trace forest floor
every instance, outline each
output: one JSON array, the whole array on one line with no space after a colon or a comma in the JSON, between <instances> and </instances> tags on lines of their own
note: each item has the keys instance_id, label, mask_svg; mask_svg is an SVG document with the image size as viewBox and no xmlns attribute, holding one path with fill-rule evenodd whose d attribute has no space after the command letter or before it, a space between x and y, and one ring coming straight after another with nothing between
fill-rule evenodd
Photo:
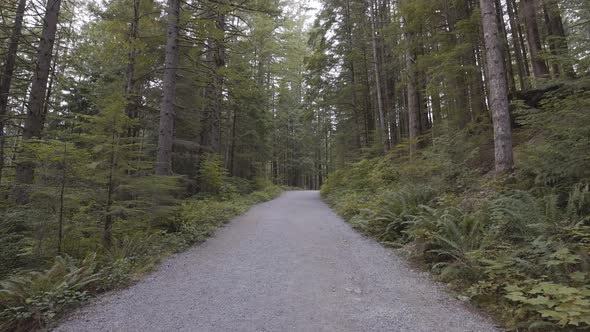
<instances>
[{"instance_id":1,"label":"forest floor","mask_svg":"<svg viewBox=\"0 0 590 332\"><path fill-rule=\"evenodd\" d=\"M493 322L445 292L443 286L430 280L427 274L412 270L406 262L392 251L357 233L323 203L318 192L296 191L285 193L277 199L257 206L222 229L206 242L164 262L159 270L130 288L103 296L65 319L55 331L351 331L498 331Z\"/></svg>"}]
</instances>

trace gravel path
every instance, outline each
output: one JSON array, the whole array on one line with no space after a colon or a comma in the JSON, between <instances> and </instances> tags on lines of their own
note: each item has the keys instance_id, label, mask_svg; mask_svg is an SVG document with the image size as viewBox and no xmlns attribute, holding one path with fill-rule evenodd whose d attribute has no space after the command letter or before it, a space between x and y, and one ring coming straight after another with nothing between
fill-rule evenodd
<instances>
[{"instance_id":1,"label":"gravel path","mask_svg":"<svg viewBox=\"0 0 590 332\"><path fill-rule=\"evenodd\" d=\"M205 332L228 331L328 331L332 332L359 331L443 331L499 331L492 322L468 309L464 304L448 295L424 274L413 271L391 251L357 233L322 202L318 192L287 192L276 200L259 205L221 230L210 240L168 260L155 272L134 286L102 297L71 316L54 331L201 331Z\"/></svg>"}]
</instances>

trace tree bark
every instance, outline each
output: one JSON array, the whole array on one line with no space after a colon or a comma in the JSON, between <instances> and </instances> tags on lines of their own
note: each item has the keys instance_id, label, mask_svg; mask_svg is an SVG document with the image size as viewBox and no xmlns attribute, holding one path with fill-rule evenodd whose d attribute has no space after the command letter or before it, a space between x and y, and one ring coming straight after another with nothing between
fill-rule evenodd
<instances>
[{"instance_id":1,"label":"tree bark","mask_svg":"<svg viewBox=\"0 0 590 332\"><path fill-rule=\"evenodd\" d=\"M44 124L44 105L46 98L47 86L53 53L53 50L61 4L61 0L48 0L45 14L43 22L44 24L42 34L38 48L34 73L31 86L27 116L25 120L23 135L23 141L41 137ZM34 163L30 161L20 161L16 167L16 184L32 184L34 176Z\"/></svg>"},{"instance_id":2,"label":"tree bark","mask_svg":"<svg viewBox=\"0 0 590 332\"><path fill-rule=\"evenodd\" d=\"M557 0L543 0L543 7L545 15L545 19L548 33L549 33L549 43L552 54L556 57L553 63L552 68L555 76L557 77L564 76L568 78L575 78L575 72L571 64L567 64L567 59L562 59L568 55L568 45L561 15L561 10L559 7Z\"/></svg>"},{"instance_id":3,"label":"tree bark","mask_svg":"<svg viewBox=\"0 0 590 332\"><path fill-rule=\"evenodd\" d=\"M19 0L15 15L15 19L14 24L10 38L9 45L6 56L4 69L1 77L0 78L0 184L1 184L4 162L4 127L8 112L8 99L13 75L15 68L19 42L22 34L22 29L25 9L26 7L26 0Z\"/></svg>"},{"instance_id":4,"label":"tree bark","mask_svg":"<svg viewBox=\"0 0 590 332\"><path fill-rule=\"evenodd\" d=\"M480 0L481 12L486 52L487 63L489 95L494 131L495 161L495 171L499 173L510 171L513 167L513 157L512 134L509 110L508 92L506 76L506 70L501 47L494 0Z\"/></svg>"},{"instance_id":5,"label":"tree bark","mask_svg":"<svg viewBox=\"0 0 590 332\"><path fill-rule=\"evenodd\" d=\"M415 64L415 60L412 52L408 49L406 56L406 62L408 74L407 95L408 124L409 128L410 150L410 155L413 156L419 148L418 139L421 133L420 110L420 100L419 93L417 89L417 78Z\"/></svg>"},{"instance_id":6,"label":"tree bark","mask_svg":"<svg viewBox=\"0 0 590 332\"><path fill-rule=\"evenodd\" d=\"M165 66L163 82L163 94L160 113L159 134L157 160L155 174L161 176L168 176L172 174L172 155L175 136L175 120L176 114L175 110L176 88L176 74L178 65L179 49L179 34L180 0L168 0L168 17L167 42L165 56Z\"/></svg>"},{"instance_id":7,"label":"tree bark","mask_svg":"<svg viewBox=\"0 0 590 332\"><path fill-rule=\"evenodd\" d=\"M498 25L501 38L501 44L503 51L507 72L507 79L509 91L513 93L516 91L516 83L515 81L511 54L509 45L508 40L506 28L504 22L504 12L500 0L495 0L496 5Z\"/></svg>"},{"instance_id":8,"label":"tree bark","mask_svg":"<svg viewBox=\"0 0 590 332\"><path fill-rule=\"evenodd\" d=\"M66 183L67 171L67 143L65 140L63 143L62 175L61 173L60 197L59 202L60 202L58 220L58 234L57 253L58 257L62 252L63 233L64 215L64 200Z\"/></svg>"},{"instance_id":9,"label":"tree bark","mask_svg":"<svg viewBox=\"0 0 590 332\"><path fill-rule=\"evenodd\" d=\"M113 197L114 190L115 186L114 180L114 176L117 160L118 137L116 133L113 129L111 141L111 148L109 162L109 174L107 186L107 197L105 209L105 221L103 231L103 243L104 247L108 250L112 247L112 237L113 217L112 213ZM113 128L115 124L113 120Z\"/></svg>"},{"instance_id":10,"label":"tree bark","mask_svg":"<svg viewBox=\"0 0 590 332\"><path fill-rule=\"evenodd\" d=\"M132 45L131 49L128 54L128 62L126 72L126 81L125 92L127 100L125 111L130 120L137 119L138 115L138 109L140 101L139 91L138 90L135 77L136 68L137 48L135 44L139 36L138 36L140 17L139 8L140 4L140 0L133 0L133 12L134 14L130 29L130 42ZM139 129L136 124L132 124L127 129L127 136L132 137L137 137L139 134Z\"/></svg>"},{"instance_id":11,"label":"tree bark","mask_svg":"<svg viewBox=\"0 0 590 332\"><path fill-rule=\"evenodd\" d=\"M507 0L507 9L509 20L513 46L518 70L518 75L520 87L521 90L527 90L527 66L524 59L523 53L524 51L521 46L519 32L519 26L517 23L516 15L513 6L512 0Z\"/></svg>"},{"instance_id":12,"label":"tree bark","mask_svg":"<svg viewBox=\"0 0 590 332\"><path fill-rule=\"evenodd\" d=\"M369 4L371 20L371 26L373 54L373 59L375 82L375 87L377 94L377 103L379 119L380 131L381 142L384 154L388 154L387 153L389 146L388 134L386 129L385 122L383 102L382 94L381 69L379 63L377 41L376 37L375 16L374 1L372 0Z\"/></svg>"},{"instance_id":13,"label":"tree bark","mask_svg":"<svg viewBox=\"0 0 590 332\"><path fill-rule=\"evenodd\" d=\"M226 16L218 6L215 22L217 32L209 38L209 43L207 53L207 61L211 68L210 69L212 73L211 80L211 86L207 87L207 95L209 100L204 100L207 104L205 117L203 123L203 130L201 134L201 145L210 152L221 153L221 115L223 103L223 92L224 78L220 70L226 65L226 49L225 44ZM221 37L216 36L219 31Z\"/></svg>"},{"instance_id":14,"label":"tree bark","mask_svg":"<svg viewBox=\"0 0 590 332\"><path fill-rule=\"evenodd\" d=\"M525 23L527 30L527 41L529 46L529 50L531 54L531 58L534 76L538 78L549 78L549 70L542 56L542 47L540 34L537 21L536 4L536 0L522 0Z\"/></svg>"}]
</instances>

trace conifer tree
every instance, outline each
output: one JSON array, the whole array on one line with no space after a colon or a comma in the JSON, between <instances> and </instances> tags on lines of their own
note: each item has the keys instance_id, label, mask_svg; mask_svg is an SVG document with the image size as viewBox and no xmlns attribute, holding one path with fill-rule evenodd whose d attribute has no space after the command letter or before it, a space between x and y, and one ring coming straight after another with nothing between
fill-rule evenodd
<instances>
[{"instance_id":1,"label":"conifer tree","mask_svg":"<svg viewBox=\"0 0 590 332\"><path fill-rule=\"evenodd\" d=\"M497 20L495 4L493 0L480 0L482 23L486 52L486 61L490 94L489 98L494 130L495 164L495 170L499 173L510 171L514 165L513 158L512 131L510 119L507 83L505 65L500 44L499 31L497 24Z\"/></svg>"},{"instance_id":2,"label":"conifer tree","mask_svg":"<svg viewBox=\"0 0 590 332\"><path fill-rule=\"evenodd\" d=\"M168 24L165 65L164 69L163 90L162 102L160 112L160 118L158 148L156 167L155 174L162 176L167 176L172 174L172 158L175 135L175 124L176 112L175 108L176 92L176 75L178 63L179 49L179 35L180 29L179 25L180 17L180 0L168 0Z\"/></svg>"},{"instance_id":3,"label":"conifer tree","mask_svg":"<svg viewBox=\"0 0 590 332\"><path fill-rule=\"evenodd\" d=\"M48 0L43 21L43 28L36 55L35 67L27 110L27 114L24 125L23 138L25 141L35 138L41 138L45 120L44 108L46 100L47 86L50 73L51 64L56 35L61 4L61 0ZM34 162L25 158L17 164L16 171L16 182L19 184L32 184L34 176ZM15 198L19 201L27 198L21 196Z\"/></svg>"}]
</instances>

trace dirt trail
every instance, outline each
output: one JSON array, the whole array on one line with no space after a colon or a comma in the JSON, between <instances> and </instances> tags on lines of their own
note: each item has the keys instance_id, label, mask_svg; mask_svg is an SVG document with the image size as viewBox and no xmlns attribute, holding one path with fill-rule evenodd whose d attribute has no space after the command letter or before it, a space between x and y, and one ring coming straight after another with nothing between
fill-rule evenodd
<instances>
[{"instance_id":1,"label":"dirt trail","mask_svg":"<svg viewBox=\"0 0 590 332\"><path fill-rule=\"evenodd\" d=\"M358 234L323 203L318 192L301 191L286 193L276 200L259 205L224 228L204 244L166 261L160 269L133 287L103 297L71 316L55 331L201 331L205 332L228 331L334 331L395 331L406 332L497 331L492 322L467 309L464 304L448 295L424 274L413 271L391 251Z\"/></svg>"}]
</instances>

